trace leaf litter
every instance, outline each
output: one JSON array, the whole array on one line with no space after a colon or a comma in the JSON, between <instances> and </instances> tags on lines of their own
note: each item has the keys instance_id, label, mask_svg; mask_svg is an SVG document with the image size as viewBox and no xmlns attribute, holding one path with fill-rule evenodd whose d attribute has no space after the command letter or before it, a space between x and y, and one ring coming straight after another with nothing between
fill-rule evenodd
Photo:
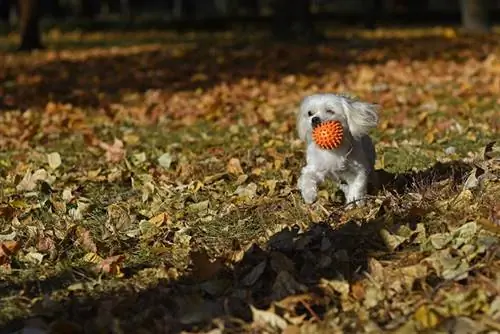
<instances>
[{"instance_id":1,"label":"leaf litter","mask_svg":"<svg viewBox=\"0 0 500 334\"><path fill-rule=\"evenodd\" d=\"M315 332L383 332L452 331L469 328L472 332L500 330L498 239L500 235L498 130L499 59L497 38L473 39L440 29L357 31L353 34L363 45L362 49L338 38L339 45L289 46L262 43L261 47L228 48L236 36L217 36L218 48L195 43L140 45L141 34L78 36L114 41L125 38L138 42L138 46L40 52L36 55L2 55L8 109L0 114L0 265L2 310L0 320L3 327L25 319L25 328L96 332L116 328L126 332ZM377 143L377 167L386 182L367 208L344 211L334 184L325 185L315 206L304 206L295 186L305 152L295 135L294 110L301 97L317 91L348 91L383 106L380 126L373 134ZM85 60L86 71L78 76L66 76ZM117 68L116 76L101 79L102 68ZM225 59L212 68L204 59ZM62 34L55 44L74 37ZM149 33L164 38L169 33Z\"/></svg>"}]
</instances>

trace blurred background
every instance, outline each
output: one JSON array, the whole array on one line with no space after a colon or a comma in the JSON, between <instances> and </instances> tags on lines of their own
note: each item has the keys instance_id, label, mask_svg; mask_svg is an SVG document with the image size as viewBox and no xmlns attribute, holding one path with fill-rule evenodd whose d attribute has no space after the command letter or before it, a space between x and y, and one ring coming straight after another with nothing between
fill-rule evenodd
<instances>
[{"instance_id":1,"label":"blurred background","mask_svg":"<svg viewBox=\"0 0 500 334\"><path fill-rule=\"evenodd\" d=\"M276 38L288 40L304 40L309 41L320 40L325 37L320 25L330 23L374 29L381 25L453 25L465 32L476 33L488 32L500 16L500 0L494 0L362 0L105 0L0 0L0 30L5 34L21 30L20 49L29 50L42 47L40 28L73 29L77 28L94 30L119 29L160 28L218 30L239 27L269 29Z\"/></svg>"}]
</instances>

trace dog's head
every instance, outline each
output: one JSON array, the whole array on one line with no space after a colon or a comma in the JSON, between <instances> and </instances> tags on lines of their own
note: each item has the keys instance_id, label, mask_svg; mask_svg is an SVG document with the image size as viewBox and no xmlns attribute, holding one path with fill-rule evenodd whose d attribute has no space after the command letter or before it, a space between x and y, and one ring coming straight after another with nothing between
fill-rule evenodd
<instances>
[{"instance_id":1,"label":"dog's head","mask_svg":"<svg viewBox=\"0 0 500 334\"><path fill-rule=\"evenodd\" d=\"M304 98L299 109L297 119L297 127L299 138L309 143L312 139L312 132L313 128L325 121L334 120L340 121L345 131L349 133L352 138L358 139L368 133L370 129L376 126L378 122L378 106L376 105L359 101L346 96L331 94L316 94Z\"/></svg>"}]
</instances>

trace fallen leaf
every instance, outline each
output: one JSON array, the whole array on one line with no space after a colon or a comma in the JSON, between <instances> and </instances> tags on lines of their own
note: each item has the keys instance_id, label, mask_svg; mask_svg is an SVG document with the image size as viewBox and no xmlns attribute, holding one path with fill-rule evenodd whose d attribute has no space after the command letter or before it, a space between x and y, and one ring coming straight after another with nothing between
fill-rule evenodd
<instances>
[{"instance_id":1,"label":"fallen leaf","mask_svg":"<svg viewBox=\"0 0 500 334\"><path fill-rule=\"evenodd\" d=\"M432 234L429 238L429 240L433 248L437 250L444 249L449 243L451 239L450 235L446 233L434 233L436 234Z\"/></svg>"},{"instance_id":2,"label":"fallen leaf","mask_svg":"<svg viewBox=\"0 0 500 334\"><path fill-rule=\"evenodd\" d=\"M402 244L406 241L407 241L407 238L394 234L385 229L381 229L379 233L386 246L390 251L394 251L395 250Z\"/></svg>"},{"instance_id":3,"label":"fallen leaf","mask_svg":"<svg viewBox=\"0 0 500 334\"><path fill-rule=\"evenodd\" d=\"M285 329L288 325L287 321L275 313L270 311L259 310L251 305L250 306L252 312L253 320L253 324L259 328L268 328L281 331Z\"/></svg>"},{"instance_id":4,"label":"fallen leaf","mask_svg":"<svg viewBox=\"0 0 500 334\"><path fill-rule=\"evenodd\" d=\"M164 168L168 170L171 166L173 162L173 156L169 153L163 153L158 159L158 163Z\"/></svg>"},{"instance_id":5,"label":"fallen leaf","mask_svg":"<svg viewBox=\"0 0 500 334\"><path fill-rule=\"evenodd\" d=\"M62 163L60 155L58 152L52 152L54 153L49 153L47 156L48 163L50 168L53 170L57 169L61 164Z\"/></svg>"},{"instance_id":6,"label":"fallen leaf","mask_svg":"<svg viewBox=\"0 0 500 334\"><path fill-rule=\"evenodd\" d=\"M137 153L132 156L132 163L136 166L137 166L143 163L147 160L146 153L142 152L138 153Z\"/></svg>"},{"instance_id":7,"label":"fallen leaf","mask_svg":"<svg viewBox=\"0 0 500 334\"><path fill-rule=\"evenodd\" d=\"M348 296L350 290L350 286L348 282L344 280L330 280L322 279L321 281L321 285L325 288L331 289L333 291L339 294L343 300L344 299Z\"/></svg>"},{"instance_id":8,"label":"fallen leaf","mask_svg":"<svg viewBox=\"0 0 500 334\"><path fill-rule=\"evenodd\" d=\"M51 252L55 250L55 243L52 238L46 236L39 239L37 245L37 250L41 252Z\"/></svg>"},{"instance_id":9,"label":"fallen leaf","mask_svg":"<svg viewBox=\"0 0 500 334\"><path fill-rule=\"evenodd\" d=\"M10 232L12 233L4 234L0 234L0 242L8 241L12 241L16 238L17 234L17 232L15 231ZM0 217L2 216L0 213ZM7 214L6 216L8 217Z\"/></svg>"},{"instance_id":10,"label":"fallen leaf","mask_svg":"<svg viewBox=\"0 0 500 334\"><path fill-rule=\"evenodd\" d=\"M90 263L92 263L97 264L103 260L99 255L93 252L88 252L90 253L85 254L83 258L83 261Z\"/></svg>"},{"instance_id":11,"label":"fallen leaf","mask_svg":"<svg viewBox=\"0 0 500 334\"><path fill-rule=\"evenodd\" d=\"M206 251L194 251L190 253L190 257L193 265L193 275L196 279L201 280L207 280L213 278L223 267L223 263L222 259L216 259L212 261L209 257Z\"/></svg>"},{"instance_id":12,"label":"fallen leaf","mask_svg":"<svg viewBox=\"0 0 500 334\"><path fill-rule=\"evenodd\" d=\"M472 221L464 224L458 228L452 233L451 240L451 244L454 248L458 249L462 246L466 244L471 244L476 236L477 234L477 226L476 222Z\"/></svg>"},{"instance_id":13,"label":"fallen leaf","mask_svg":"<svg viewBox=\"0 0 500 334\"><path fill-rule=\"evenodd\" d=\"M369 258L368 263L368 272L373 278L375 280L378 282L382 282L385 280L385 276L384 272L385 272L384 268L380 262L374 258Z\"/></svg>"},{"instance_id":14,"label":"fallen leaf","mask_svg":"<svg viewBox=\"0 0 500 334\"><path fill-rule=\"evenodd\" d=\"M480 178L485 172L485 170L481 168L477 167L475 167L470 173L464 184L464 188L465 190L474 189L480 186Z\"/></svg>"},{"instance_id":15,"label":"fallen leaf","mask_svg":"<svg viewBox=\"0 0 500 334\"><path fill-rule=\"evenodd\" d=\"M438 325L440 320L438 314L427 305L423 305L418 308L414 314L415 319L423 329L430 329L434 328Z\"/></svg>"},{"instance_id":16,"label":"fallen leaf","mask_svg":"<svg viewBox=\"0 0 500 334\"><path fill-rule=\"evenodd\" d=\"M157 215L150 218L149 221L152 224L157 227L159 227L163 225L165 223L169 221L169 214L165 212L158 214Z\"/></svg>"},{"instance_id":17,"label":"fallen leaf","mask_svg":"<svg viewBox=\"0 0 500 334\"><path fill-rule=\"evenodd\" d=\"M31 251L33 252L29 252L26 254L26 258L27 260L36 264L40 264L43 262L44 254L37 252Z\"/></svg>"},{"instance_id":18,"label":"fallen leaf","mask_svg":"<svg viewBox=\"0 0 500 334\"><path fill-rule=\"evenodd\" d=\"M362 283L358 281L359 282L352 283L350 287L351 293L354 298L359 301L363 300L365 296L365 289Z\"/></svg>"},{"instance_id":19,"label":"fallen leaf","mask_svg":"<svg viewBox=\"0 0 500 334\"><path fill-rule=\"evenodd\" d=\"M257 189L257 185L253 182L245 186L240 186L236 189L234 193L240 197L252 200L256 195Z\"/></svg>"},{"instance_id":20,"label":"fallen leaf","mask_svg":"<svg viewBox=\"0 0 500 334\"><path fill-rule=\"evenodd\" d=\"M241 165L240 160L236 158L231 158L228 163L226 168L228 173L231 174L236 175L240 175L244 174L244 172Z\"/></svg>"},{"instance_id":21,"label":"fallen leaf","mask_svg":"<svg viewBox=\"0 0 500 334\"><path fill-rule=\"evenodd\" d=\"M17 191L32 191L36 188L38 181L44 181L51 185L55 178L49 175L45 169L39 169L32 173L28 170L21 181L16 187Z\"/></svg>"},{"instance_id":22,"label":"fallen leaf","mask_svg":"<svg viewBox=\"0 0 500 334\"><path fill-rule=\"evenodd\" d=\"M210 202L209 200L204 200L206 201L196 202L198 203L193 203L189 205L189 209L195 212L205 211L209 208Z\"/></svg>"},{"instance_id":23,"label":"fallen leaf","mask_svg":"<svg viewBox=\"0 0 500 334\"><path fill-rule=\"evenodd\" d=\"M97 253L97 247L91 235L90 231L84 228L85 227L78 226L76 230L77 240L77 244L81 246L85 251L93 253Z\"/></svg>"},{"instance_id":24,"label":"fallen leaf","mask_svg":"<svg viewBox=\"0 0 500 334\"><path fill-rule=\"evenodd\" d=\"M297 281L293 275L286 271L280 271L277 276L272 287L272 296L273 300L281 300L287 296L302 293L307 291L307 287Z\"/></svg>"},{"instance_id":25,"label":"fallen leaf","mask_svg":"<svg viewBox=\"0 0 500 334\"><path fill-rule=\"evenodd\" d=\"M265 260L264 260L254 267L252 269L248 274L244 276L241 282L244 286L252 286L262 275L267 265L267 261Z\"/></svg>"},{"instance_id":26,"label":"fallen leaf","mask_svg":"<svg viewBox=\"0 0 500 334\"><path fill-rule=\"evenodd\" d=\"M11 257L17 253L21 247L20 243L12 240L13 241L9 241L1 242L0 245L0 264L1 266L8 265L10 262Z\"/></svg>"},{"instance_id":27,"label":"fallen leaf","mask_svg":"<svg viewBox=\"0 0 500 334\"><path fill-rule=\"evenodd\" d=\"M105 152L106 161L114 163L117 163L121 161L125 158L126 152L122 141L116 138L115 139L112 145L106 143L101 141L98 143L99 147L106 151Z\"/></svg>"},{"instance_id":28,"label":"fallen leaf","mask_svg":"<svg viewBox=\"0 0 500 334\"><path fill-rule=\"evenodd\" d=\"M125 256L123 255L115 255L117 256L112 256L104 259L97 264L95 268L97 272L100 272L108 274L119 277L123 276L119 265L125 260Z\"/></svg>"}]
</instances>

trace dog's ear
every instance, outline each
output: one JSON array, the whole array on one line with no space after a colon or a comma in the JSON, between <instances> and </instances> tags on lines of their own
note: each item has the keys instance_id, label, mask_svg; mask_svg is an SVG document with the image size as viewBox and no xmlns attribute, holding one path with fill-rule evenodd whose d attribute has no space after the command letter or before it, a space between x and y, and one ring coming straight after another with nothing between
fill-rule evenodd
<instances>
[{"instance_id":1,"label":"dog's ear","mask_svg":"<svg viewBox=\"0 0 500 334\"><path fill-rule=\"evenodd\" d=\"M378 115L379 105L358 101L347 103L346 108L346 113L347 121L349 125L350 131L354 138L358 138L368 133L370 129L377 126L378 122Z\"/></svg>"},{"instance_id":2,"label":"dog's ear","mask_svg":"<svg viewBox=\"0 0 500 334\"><path fill-rule=\"evenodd\" d=\"M302 101L297 111L297 116L296 121L297 131L299 138L303 141L308 141L308 135L310 131L310 122L307 115L307 106L309 99L309 98L305 97Z\"/></svg>"}]
</instances>

